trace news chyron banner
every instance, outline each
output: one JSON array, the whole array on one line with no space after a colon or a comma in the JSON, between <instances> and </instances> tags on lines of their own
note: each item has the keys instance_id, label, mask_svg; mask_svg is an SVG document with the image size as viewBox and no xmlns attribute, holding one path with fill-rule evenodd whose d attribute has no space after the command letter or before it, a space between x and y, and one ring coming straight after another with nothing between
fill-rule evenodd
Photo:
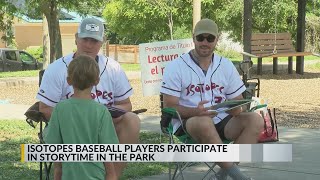
<instances>
[{"instance_id":1,"label":"news chyron banner","mask_svg":"<svg viewBox=\"0 0 320 180\"><path fill-rule=\"evenodd\" d=\"M292 162L292 144L238 144L21 144L21 161L24 162Z\"/></svg>"},{"instance_id":2,"label":"news chyron banner","mask_svg":"<svg viewBox=\"0 0 320 180\"><path fill-rule=\"evenodd\" d=\"M160 95L160 87L162 79L166 64L171 61L177 58L184 53L188 53L191 49L195 48L192 39L183 39L181 40L163 41L159 42L139 44L139 59L141 67L141 79L143 90L143 96Z\"/></svg>"}]
</instances>

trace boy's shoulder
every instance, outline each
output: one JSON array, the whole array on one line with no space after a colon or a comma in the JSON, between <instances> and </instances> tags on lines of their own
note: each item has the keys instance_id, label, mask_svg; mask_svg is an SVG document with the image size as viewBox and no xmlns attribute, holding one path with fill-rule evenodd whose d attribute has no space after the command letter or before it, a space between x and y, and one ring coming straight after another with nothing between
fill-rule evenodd
<instances>
[{"instance_id":1,"label":"boy's shoulder","mask_svg":"<svg viewBox=\"0 0 320 180\"><path fill-rule=\"evenodd\" d=\"M105 109L105 106L93 100L89 99L85 99L73 98L69 98L71 99L67 99L60 101L57 105L57 106L62 107L71 106L75 104L82 104L90 106L95 106L93 107L98 108Z\"/></svg>"}]
</instances>

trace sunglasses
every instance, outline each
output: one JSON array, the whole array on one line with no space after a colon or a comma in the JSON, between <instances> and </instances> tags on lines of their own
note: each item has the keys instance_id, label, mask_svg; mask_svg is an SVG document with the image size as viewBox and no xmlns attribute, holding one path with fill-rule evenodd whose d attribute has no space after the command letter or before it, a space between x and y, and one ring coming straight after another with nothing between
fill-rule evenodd
<instances>
[{"instance_id":1,"label":"sunglasses","mask_svg":"<svg viewBox=\"0 0 320 180\"><path fill-rule=\"evenodd\" d=\"M215 41L216 37L212 35L211 34L206 37L204 35L200 34L201 35L197 35L196 38L197 41L200 42L204 41L205 38L207 41L207 42L211 43Z\"/></svg>"}]
</instances>

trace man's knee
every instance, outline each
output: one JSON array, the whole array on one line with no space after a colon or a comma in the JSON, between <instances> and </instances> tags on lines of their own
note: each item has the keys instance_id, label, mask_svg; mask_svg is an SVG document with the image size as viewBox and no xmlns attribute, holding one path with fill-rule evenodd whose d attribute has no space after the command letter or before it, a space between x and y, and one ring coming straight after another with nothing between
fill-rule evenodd
<instances>
[{"instance_id":1,"label":"man's knee","mask_svg":"<svg viewBox=\"0 0 320 180\"><path fill-rule=\"evenodd\" d=\"M131 131L138 132L140 129L140 120L139 116L134 113L130 112L125 113L127 114L122 115L124 116L119 120L113 121L114 123L114 125L117 131L122 131L122 129L126 130L127 131Z\"/></svg>"},{"instance_id":2,"label":"man's knee","mask_svg":"<svg viewBox=\"0 0 320 180\"><path fill-rule=\"evenodd\" d=\"M213 122L211 118L209 117L202 116L200 117L195 117L188 119L188 121L186 123L186 129L189 134L197 140L202 141L201 139L212 138L213 136L215 137L219 137Z\"/></svg>"},{"instance_id":3,"label":"man's knee","mask_svg":"<svg viewBox=\"0 0 320 180\"><path fill-rule=\"evenodd\" d=\"M127 113L123 115L122 119L114 123L114 124L117 130L118 129L125 128L129 127L134 130L135 129L140 130L140 118L136 114L131 112L127 112Z\"/></svg>"},{"instance_id":4,"label":"man's knee","mask_svg":"<svg viewBox=\"0 0 320 180\"><path fill-rule=\"evenodd\" d=\"M254 131L258 133L260 132L264 125L264 121L263 119L259 114L254 112L250 112L248 115L248 127L249 127Z\"/></svg>"}]
</instances>

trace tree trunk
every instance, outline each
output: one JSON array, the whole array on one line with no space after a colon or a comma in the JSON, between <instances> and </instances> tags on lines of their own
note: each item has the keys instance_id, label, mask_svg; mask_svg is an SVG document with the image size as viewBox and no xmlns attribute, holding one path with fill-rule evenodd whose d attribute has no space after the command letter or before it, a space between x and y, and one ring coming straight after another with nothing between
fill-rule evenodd
<instances>
[{"instance_id":1,"label":"tree trunk","mask_svg":"<svg viewBox=\"0 0 320 180\"><path fill-rule=\"evenodd\" d=\"M47 10L43 9L45 15L48 21L48 25L50 41L50 63L59 58L62 57L62 49L61 36L58 17L58 12L57 3L55 0L51 0L48 4L49 6Z\"/></svg>"},{"instance_id":2,"label":"tree trunk","mask_svg":"<svg viewBox=\"0 0 320 180\"><path fill-rule=\"evenodd\" d=\"M49 37L48 24L46 16L43 13L43 69L46 69L48 66L50 62L50 41Z\"/></svg>"},{"instance_id":3,"label":"tree trunk","mask_svg":"<svg viewBox=\"0 0 320 180\"><path fill-rule=\"evenodd\" d=\"M193 30L197 22L201 20L201 0L193 0Z\"/></svg>"},{"instance_id":4,"label":"tree trunk","mask_svg":"<svg viewBox=\"0 0 320 180\"><path fill-rule=\"evenodd\" d=\"M244 0L244 6L243 23L243 38L244 52L252 53L251 52L251 45L252 27L252 0ZM243 55L244 60L250 60L250 57Z\"/></svg>"},{"instance_id":5,"label":"tree trunk","mask_svg":"<svg viewBox=\"0 0 320 180\"><path fill-rule=\"evenodd\" d=\"M297 31L297 36L296 51L299 52L304 52L305 44L305 25L306 7L306 1L304 0L298 0L298 11L297 24L297 28L296 33ZM304 56L297 56L296 61L296 73L303 75L304 73Z\"/></svg>"},{"instance_id":6,"label":"tree trunk","mask_svg":"<svg viewBox=\"0 0 320 180\"><path fill-rule=\"evenodd\" d=\"M170 6L170 12L168 14L168 24L170 32L170 37L172 41L173 39L173 24L172 11Z\"/></svg>"}]
</instances>

